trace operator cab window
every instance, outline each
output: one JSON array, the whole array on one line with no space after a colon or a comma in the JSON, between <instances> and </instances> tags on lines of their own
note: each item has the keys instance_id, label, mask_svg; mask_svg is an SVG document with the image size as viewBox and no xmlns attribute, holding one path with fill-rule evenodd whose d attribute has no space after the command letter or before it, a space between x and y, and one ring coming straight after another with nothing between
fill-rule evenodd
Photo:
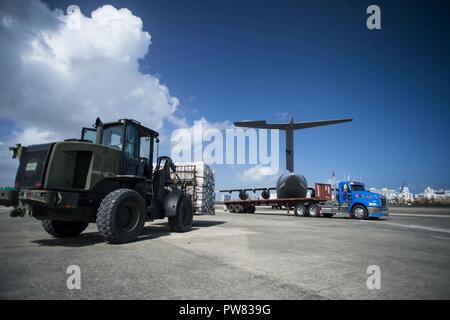
<instances>
[{"instance_id":1,"label":"operator cab window","mask_svg":"<svg viewBox=\"0 0 450 320\"><path fill-rule=\"evenodd\" d=\"M122 150L122 142L123 126L110 126L112 127L108 127L104 128L102 140L102 144L109 147L120 150Z\"/></svg>"},{"instance_id":2,"label":"operator cab window","mask_svg":"<svg viewBox=\"0 0 450 320\"><path fill-rule=\"evenodd\" d=\"M139 155L139 135L138 128L134 125L127 125L126 128L126 143L125 154L127 158L132 159L138 159Z\"/></svg>"},{"instance_id":3,"label":"operator cab window","mask_svg":"<svg viewBox=\"0 0 450 320\"><path fill-rule=\"evenodd\" d=\"M140 155L139 155L141 159L146 159L147 161L149 156L150 142L150 138L148 137L141 137L140 144Z\"/></svg>"},{"instance_id":4,"label":"operator cab window","mask_svg":"<svg viewBox=\"0 0 450 320\"><path fill-rule=\"evenodd\" d=\"M83 128L82 131L82 135L81 139L84 140L90 141L94 143L96 140L96 131L95 129L87 128Z\"/></svg>"}]
</instances>

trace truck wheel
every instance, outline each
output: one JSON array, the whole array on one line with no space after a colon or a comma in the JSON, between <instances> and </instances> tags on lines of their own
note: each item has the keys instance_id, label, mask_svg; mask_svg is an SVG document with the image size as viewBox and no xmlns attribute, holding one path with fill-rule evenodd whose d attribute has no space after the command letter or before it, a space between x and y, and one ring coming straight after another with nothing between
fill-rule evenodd
<instances>
[{"instance_id":1,"label":"truck wheel","mask_svg":"<svg viewBox=\"0 0 450 320\"><path fill-rule=\"evenodd\" d=\"M355 219L363 220L368 218L368 214L367 210L364 206L360 205L355 205L352 209L352 217Z\"/></svg>"},{"instance_id":2,"label":"truck wheel","mask_svg":"<svg viewBox=\"0 0 450 320\"><path fill-rule=\"evenodd\" d=\"M294 215L300 217L305 217L307 214L307 210L305 206L301 204L298 204L294 209Z\"/></svg>"},{"instance_id":3,"label":"truck wheel","mask_svg":"<svg viewBox=\"0 0 450 320\"><path fill-rule=\"evenodd\" d=\"M190 200L187 196L182 196L178 201L176 211L176 215L168 218L169 220L169 227L172 232L185 232L190 231L192 227L193 215L193 209L192 204Z\"/></svg>"},{"instance_id":4,"label":"truck wheel","mask_svg":"<svg viewBox=\"0 0 450 320\"><path fill-rule=\"evenodd\" d=\"M84 231L88 225L88 223L81 221L71 222L67 221L47 220L43 220L42 225L45 231L51 235L55 237L60 238L73 237L78 235Z\"/></svg>"},{"instance_id":5,"label":"truck wheel","mask_svg":"<svg viewBox=\"0 0 450 320\"><path fill-rule=\"evenodd\" d=\"M145 223L146 213L145 203L140 194L135 191L128 189L118 189L108 194L102 201L98 210L96 220L98 229L101 235L110 243L126 243L136 240L141 233Z\"/></svg>"},{"instance_id":6,"label":"truck wheel","mask_svg":"<svg viewBox=\"0 0 450 320\"><path fill-rule=\"evenodd\" d=\"M319 207L315 204L311 204L310 206L309 204L307 211L309 216L314 217L318 217L320 215L320 211Z\"/></svg>"}]
</instances>

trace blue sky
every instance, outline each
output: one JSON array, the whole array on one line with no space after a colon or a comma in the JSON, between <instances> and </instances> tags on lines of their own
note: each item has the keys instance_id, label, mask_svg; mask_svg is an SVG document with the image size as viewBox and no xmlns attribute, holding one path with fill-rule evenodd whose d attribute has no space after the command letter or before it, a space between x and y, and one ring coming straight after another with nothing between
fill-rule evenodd
<instances>
[{"instance_id":1,"label":"blue sky","mask_svg":"<svg viewBox=\"0 0 450 320\"><path fill-rule=\"evenodd\" d=\"M178 114L191 122L204 116L209 122L235 121L243 119L264 119L275 122L281 121L281 114L288 114L298 121L353 117L353 123L305 130L296 133L296 170L306 176L310 184L316 181L327 181L333 169L339 179L345 173L358 180L361 174L367 185L379 187L399 187L404 179L417 193L428 185L437 188L450 188L449 144L450 130L450 80L449 3L443 1L201 1L107 1L118 8L126 7L143 20L145 30L152 35L152 43L148 56L140 62L141 72L155 74L181 102ZM215 166L218 188L255 185L235 178L240 169L235 166ZM51 7L64 9L71 4L78 4L85 16L106 2L102 1L48 1ZM371 31L366 28L366 7L377 3L381 8L382 30ZM2 127L12 126L11 122L0 117ZM281 150L284 150L284 134L280 134ZM284 165L284 152L280 152L281 164Z\"/></svg>"}]
</instances>

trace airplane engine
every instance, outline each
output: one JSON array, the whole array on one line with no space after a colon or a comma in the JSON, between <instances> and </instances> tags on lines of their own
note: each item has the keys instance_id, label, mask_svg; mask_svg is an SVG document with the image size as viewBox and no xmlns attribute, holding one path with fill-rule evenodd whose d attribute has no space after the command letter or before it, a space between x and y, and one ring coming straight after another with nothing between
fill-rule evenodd
<instances>
[{"instance_id":1,"label":"airplane engine","mask_svg":"<svg viewBox=\"0 0 450 320\"><path fill-rule=\"evenodd\" d=\"M240 192L239 190L239 199L242 200L247 200L249 198L248 194L245 190L241 190Z\"/></svg>"},{"instance_id":2,"label":"airplane engine","mask_svg":"<svg viewBox=\"0 0 450 320\"><path fill-rule=\"evenodd\" d=\"M267 190L263 190L261 193L261 197L264 199L269 199L270 197L270 192Z\"/></svg>"}]
</instances>

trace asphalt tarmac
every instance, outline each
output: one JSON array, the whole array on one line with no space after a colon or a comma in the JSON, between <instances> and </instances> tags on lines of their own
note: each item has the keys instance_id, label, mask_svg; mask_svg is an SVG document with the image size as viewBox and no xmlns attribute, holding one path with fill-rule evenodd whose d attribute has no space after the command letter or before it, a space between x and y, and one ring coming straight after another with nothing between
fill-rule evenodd
<instances>
[{"instance_id":1,"label":"asphalt tarmac","mask_svg":"<svg viewBox=\"0 0 450 320\"><path fill-rule=\"evenodd\" d=\"M181 234L170 233L165 219L148 223L141 237L136 242L122 245L106 244L98 233L95 224L90 225L84 233L75 238L55 239L44 232L39 221L32 218L10 218L5 208L0 208L0 299L450 299L450 209L392 208L390 220L360 221L343 218L299 218L285 212L259 208L256 214L229 214L218 205L215 216L195 216L193 231ZM79 267L81 289L69 289L67 268L72 265ZM375 282L366 280L373 274L366 271L370 265L379 270L379 289L373 287Z\"/></svg>"}]
</instances>

